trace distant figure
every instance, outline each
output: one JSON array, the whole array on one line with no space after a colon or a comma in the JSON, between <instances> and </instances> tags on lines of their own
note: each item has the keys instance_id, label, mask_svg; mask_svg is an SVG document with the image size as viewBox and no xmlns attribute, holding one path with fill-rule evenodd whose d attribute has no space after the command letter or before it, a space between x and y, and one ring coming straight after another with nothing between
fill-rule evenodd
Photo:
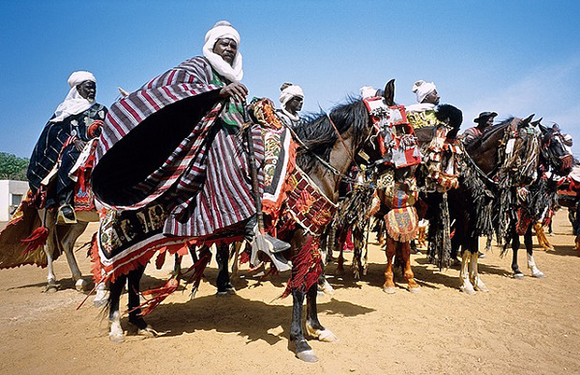
<instances>
[{"instance_id":1,"label":"distant figure","mask_svg":"<svg viewBox=\"0 0 580 375\"><path fill-rule=\"evenodd\" d=\"M96 78L88 71L78 71L71 74L67 82L71 88L65 99L57 108L53 115L44 128L32 154L27 173L30 187L34 195L34 201L39 208L59 205L59 218L62 214L67 222L76 222L73 205L74 182L69 175L87 142L99 136L103 122L107 113L107 108L95 102L96 90ZM48 184L47 178L56 173L56 184Z\"/></svg>"},{"instance_id":2,"label":"distant figure","mask_svg":"<svg viewBox=\"0 0 580 375\"><path fill-rule=\"evenodd\" d=\"M280 88L281 92L279 97L282 108L277 110L276 109L277 114L289 127L293 128L300 123L300 118L298 112L302 109L304 98L304 94L301 87L290 83L285 83Z\"/></svg>"},{"instance_id":3,"label":"distant figure","mask_svg":"<svg viewBox=\"0 0 580 375\"><path fill-rule=\"evenodd\" d=\"M473 121L479 125L469 128L463 134L463 143L467 146L471 144L480 137L486 129L493 125L494 118L498 115L494 112L482 112Z\"/></svg>"},{"instance_id":4,"label":"distant figure","mask_svg":"<svg viewBox=\"0 0 580 375\"><path fill-rule=\"evenodd\" d=\"M412 91L416 94L417 104L406 106L406 110L408 121L415 129L430 126L434 126L439 122L435 116L436 108L440 101L436 86L433 82L426 82L423 80L418 80L413 86Z\"/></svg>"}]
</instances>

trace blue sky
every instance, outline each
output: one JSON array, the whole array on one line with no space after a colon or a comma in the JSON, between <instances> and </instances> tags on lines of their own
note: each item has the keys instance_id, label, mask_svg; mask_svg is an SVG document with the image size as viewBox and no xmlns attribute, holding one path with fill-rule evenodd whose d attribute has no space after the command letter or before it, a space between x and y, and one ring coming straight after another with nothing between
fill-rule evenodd
<instances>
[{"instance_id":1,"label":"blue sky","mask_svg":"<svg viewBox=\"0 0 580 375\"><path fill-rule=\"evenodd\" d=\"M481 111L497 111L500 119L512 115L522 117L534 113L549 122L556 122L577 141L573 148L580 157L580 102L577 97L580 85L580 1L470 1L289 1L78 1L4 1L0 2L0 150L28 158L43 127L68 91L67 78L74 70L90 70L97 77L97 101L108 106L118 97L118 85L130 91L186 59L200 54L205 33L217 20L229 20L240 33L245 75L242 82L249 88L251 96L270 97L277 103L280 85L286 81L301 85L306 93L304 111L328 110L366 85L381 87L391 78L396 78L396 102L411 105L416 101L411 89L416 80L434 81L444 103L454 104L464 111L463 130L473 125L472 121Z\"/></svg>"}]
</instances>

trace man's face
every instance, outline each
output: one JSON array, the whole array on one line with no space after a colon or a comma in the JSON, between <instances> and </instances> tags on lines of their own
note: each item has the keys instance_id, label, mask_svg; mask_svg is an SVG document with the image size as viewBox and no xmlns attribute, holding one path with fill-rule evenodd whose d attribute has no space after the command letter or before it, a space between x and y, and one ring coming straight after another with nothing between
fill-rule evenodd
<instances>
[{"instance_id":1,"label":"man's face","mask_svg":"<svg viewBox=\"0 0 580 375\"><path fill-rule=\"evenodd\" d=\"M294 114L295 114L301 110L303 105L303 98L298 96L295 96L287 102L285 106L287 111Z\"/></svg>"},{"instance_id":2,"label":"man's face","mask_svg":"<svg viewBox=\"0 0 580 375\"><path fill-rule=\"evenodd\" d=\"M485 125L484 125L486 128L492 126L494 121L494 117L492 116L490 117L488 117L486 123L485 121Z\"/></svg>"},{"instance_id":3,"label":"man's face","mask_svg":"<svg viewBox=\"0 0 580 375\"><path fill-rule=\"evenodd\" d=\"M437 105L439 104L440 100L440 98L437 92L437 90L434 90L426 96L423 101L423 103L431 103Z\"/></svg>"},{"instance_id":4,"label":"man's face","mask_svg":"<svg viewBox=\"0 0 580 375\"><path fill-rule=\"evenodd\" d=\"M95 82L87 80L76 86L77 90L82 97L90 101L94 100L96 95L96 86Z\"/></svg>"},{"instance_id":5,"label":"man's face","mask_svg":"<svg viewBox=\"0 0 580 375\"><path fill-rule=\"evenodd\" d=\"M236 41L230 38L222 38L217 40L213 48L213 52L222 57L228 64L232 65L237 52L238 47Z\"/></svg>"}]
</instances>

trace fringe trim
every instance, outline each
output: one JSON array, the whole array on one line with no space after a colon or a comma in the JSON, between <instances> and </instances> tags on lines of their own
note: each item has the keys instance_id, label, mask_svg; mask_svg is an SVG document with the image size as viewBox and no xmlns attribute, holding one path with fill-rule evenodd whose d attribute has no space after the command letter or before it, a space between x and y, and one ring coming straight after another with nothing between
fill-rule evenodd
<instances>
[{"instance_id":1,"label":"fringe trim","mask_svg":"<svg viewBox=\"0 0 580 375\"><path fill-rule=\"evenodd\" d=\"M319 277L322 273L321 258L318 246L319 246L319 237L309 236L309 237L305 244L297 255L292 260L292 264L293 264L291 277L284 292L279 298L284 298L291 294L295 290L299 290L306 293L313 285L317 283Z\"/></svg>"}]
</instances>

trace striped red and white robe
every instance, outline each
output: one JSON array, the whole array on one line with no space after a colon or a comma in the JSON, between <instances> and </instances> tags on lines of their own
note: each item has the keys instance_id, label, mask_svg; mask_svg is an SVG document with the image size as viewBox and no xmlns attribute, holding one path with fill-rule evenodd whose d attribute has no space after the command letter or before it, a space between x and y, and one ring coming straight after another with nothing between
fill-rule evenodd
<instances>
[{"instance_id":1,"label":"striped red and white robe","mask_svg":"<svg viewBox=\"0 0 580 375\"><path fill-rule=\"evenodd\" d=\"M93 190L99 200L120 212L139 210L161 205L166 213L161 234L169 238L174 236L203 238L226 231L255 214L255 205L251 190L250 174L239 131L242 121L241 110L231 102L219 98L219 90L229 82L218 76L204 57L195 57L153 79L138 90L114 103L110 108L96 152L96 165L93 171ZM258 128L253 133L255 153L259 165L263 159L263 142ZM111 259L120 251L139 247L136 238L117 249L109 249Z\"/></svg>"}]
</instances>

